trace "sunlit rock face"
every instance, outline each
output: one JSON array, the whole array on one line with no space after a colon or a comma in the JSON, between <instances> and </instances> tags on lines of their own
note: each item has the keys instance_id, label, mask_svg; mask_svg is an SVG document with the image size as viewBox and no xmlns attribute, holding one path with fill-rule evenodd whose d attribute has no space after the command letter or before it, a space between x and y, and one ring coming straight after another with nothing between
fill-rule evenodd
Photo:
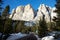
<instances>
[{"instance_id":1,"label":"sunlit rock face","mask_svg":"<svg viewBox=\"0 0 60 40\"><path fill-rule=\"evenodd\" d=\"M13 14L15 14L14 11L15 13L15 9L12 9L12 13L11 11L12 14L8 17L11 18L12 18Z\"/></svg>"},{"instance_id":2,"label":"sunlit rock face","mask_svg":"<svg viewBox=\"0 0 60 40\"><path fill-rule=\"evenodd\" d=\"M50 20L49 12L48 12L50 9L47 10L47 6L43 4L39 6L41 7L38 8L38 10L37 14L40 15L40 19L43 19L43 14L45 17L45 19L48 23Z\"/></svg>"},{"instance_id":3,"label":"sunlit rock face","mask_svg":"<svg viewBox=\"0 0 60 40\"><path fill-rule=\"evenodd\" d=\"M18 6L15 11L16 12L13 17L12 19L15 20L21 20L23 15L24 10L24 6Z\"/></svg>"},{"instance_id":4,"label":"sunlit rock face","mask_svg":"<svg viewBox=\"0 0 60 40\"><path fill-rule=\"evenodd\" d=\"M25 6L18 6L17 8L13 9L11 14L9 18L12 18L12 20L20 20L29 21L38 22L43 19L43 14L45 17L45 19L47 23L51 21L54 21L52 20L55 15L56 17L56 13L54 12L55 8L52 8L46 5L42 4L41 4L37 10L34 10L30 4L29 4Z\"/></svg>"},{"instance_id":5,"label":"sunlit rock face","mask_svg":"<svg viewBox=\"0 0 60 40\"><path fill-rule=\"evenodd\" d=\"M16 9L16 13L21 13L19 12L23 13L24 11L24 6L18 6Z\"/></svg>"},{"instance_id":6,"label":"sunlit rock face","mask_svg":"<svg viewBox=\"0 0 60 40\"><path fill-rule=\"evenodd\" d=\"M52 22L54 20L52 20L55 15L56 17L56 13L54 12L55 8L52 8L46 5L42 4L41 4L38 9L37 11L37 15L34 20L34 21L38 22L39 20L43 19L43 16L45 16L45 19L47 23L51 21Z\"/></svg>"},{"instance_id":7,"label":"sunlit rock face","mask_svg":"<svg viewBox=\"0 0 60 40\"><path fill-rule=\"evenodd\" d=\"M34 17L34 11L30 4L29 4L25 6L23 15L22 20L28 21L32 21Z\"/></svg>"},{"instance_id":8,"label":"sunlit rock face","mask_svg":"<svg viewBox=\"0 0 60 40\"><path fill-rule=\"evenodd\" d=\"M46 21L46 22L50 22L50 15L49 14L50 8L47 8L49 7L43 4L41 4L38 9L37 11L37 15L34 20L35 21L39 22L39 21L43 19L43 15L44 17Z\"/></svg>"},{"instance_id":9,"label":"sunlit rock face","mask_svg":"<svg viewBox=\"0 0 60 40\"><path fill-rule=\"evenodd\" d=\"M13 20L20 20L29 21L33 20L34 16L34 11L30 4L29 4L25 6L18 6L15 10L15 14L13 9L12 13L9 18L11 18L12 17ZM13 14L14 13L14 16ZM12 16L13 15L13 17Z\"/></svg>"},{"instance_id":10,"label":"sunlit rock face","mask_svg":"<svg viewBox=\"0 0 60 40\"><path fill-rule=\"evenodd\" d=\"M30 4L27 4L24 9L24 11L27 11L31 9L32 8Z\"/></svg>"}]
</instances>

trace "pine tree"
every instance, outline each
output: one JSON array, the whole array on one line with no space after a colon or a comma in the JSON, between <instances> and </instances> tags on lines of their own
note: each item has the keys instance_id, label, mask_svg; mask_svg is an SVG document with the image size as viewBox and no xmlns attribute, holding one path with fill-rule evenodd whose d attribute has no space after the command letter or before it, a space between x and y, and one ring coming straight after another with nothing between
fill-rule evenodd
<instances>
[{"instance_id":1,"label":"pine tree","mask_svg":"<svg viewBox=\"0 0 60 40\"><path fill-rule=\"evenodd\" d=\"M21 32L25 31L24 28L24 21L19 21L19 22L16 27L16 32Z\"/></svg>"},{"instance_id":2,"label":"pine tree","mask_svg":"<svg viewBox=\"0 0 60 40\"><path fill-rule=\"evenodd\" d=\"M12 20L10 19L6 19L5 21L4 28L4 32L3 30L4 34L8 34L12 33Z\"/></svg>"},{"instance_id":3,"label":"pine tree","mask_svg":"<svg viewBox=\"0 0 60 40\"><path fill-rule=\"evenodd\" d=\"M55 11L57 14L57 18L55 18L56 26L57 29L55 30L60 30L60 0L56 0L56 2L57 2L55 6L56 6L56 10Z\"/></svg>"},{"instance_id":4,"label":"pine tree","mask_svg":"<svg viewBox=\"0 0 60 40\"><path fill-rule=\"evenodd\" d=\"M10 9L10 6L8 4L2 13L2 18L4 19L8 18Z\"/></svg>"},{"instance_id":5,"label":"pine tree","mask_svg":"<svg viewBox=\"0 0 60 40\"><path fill-rule=\"evenodd\" d=\"M0 0L0 32L3 32L3 21L1 17L2 10L2 6L3 2L4 1Z\"/></svg>"},{"instance_id":6,"label":"pine tree","mask_svg":"<svg viewBox=\"0 0 60 40\"><path fill-rule=\"evenodd\" d=\"M43 37L46 36L47 30L47 26L46 22L44 18L44 14L43 16L43 20L40 20L38 30L38 35L39 37Z\"/></svg>"},{"instance_id":7,"label":"pine tree","mask_svg":"<svg viewBox=\"0 0 60 40\"><path fill-rule=\"evenodd\" d=\"M1 17L2 7L3 1L1 0L0 1L0 15Z\"/></svg>"},{"instance_id":8,"label":"pine tree","mask_svg":"<svg viewBox=\"0 0 60 40\"><path fill-rule=\"evenodd\" d=\"M3 32L4 34L8 34L12 32L12 19L7 18L9 17L10 7L8 4L2 13L2 17L4 22L3 25Z\"/></svg>"}]
</instances>

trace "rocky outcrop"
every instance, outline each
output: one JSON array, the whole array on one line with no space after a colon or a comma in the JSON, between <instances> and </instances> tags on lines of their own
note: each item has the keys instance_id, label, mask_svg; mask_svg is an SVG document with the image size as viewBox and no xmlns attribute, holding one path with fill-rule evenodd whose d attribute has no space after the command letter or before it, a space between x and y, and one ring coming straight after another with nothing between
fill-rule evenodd
<instances>
[{"instance_id":1,"label":"rocky outcrop","mask_svg":"<svg viewBox=\"0 0 60 40\"><path fill-rule=\"evenodd\" d=\"M28 21L32 21L34 17L34 11L30 4L29 4L25 6L23 15L22 20Z\"/></svg>"},{"instance_id":2,"label":"rocky outcrop","mask_svg":"<svg viewBox=\"0 0 60 40\"><path fill-rule=\"evenodd\" d=\"M41 4L37 10L37 11L33 9L31 5L29 4L25 6L19 6L15 9L13 9L12 13L9 18L12 18L12 20L21 20L28 21L39 22L39 20L41 20L44 14L46 22L48 22L52 21L54 15L55 17L56 15L57 14L53 12L55 9L43 4Z\"/></svg>"},{"instance_id":3,"label":"rocky outcrop","mask_svg":"<svg viewBox=\"0 0 60 40\"><path fill-rule=\"evenodd\" d=\"M29 4L25 6L18 6L15 10L15 14L13 9L12 13L9 18L11 18L14 12L14 15L12 19L15 20L20 20L29 21L33 20L34 16L34 11L30 4Z\"/></svg>"},{"instance_id":4,"label":"rocky outcrop","mask_svg":"<svg viewBox=\"0 0 60 40\"><path fill-rule=\"evenodd\" d=\"M15 20L21 20L21 19L23 15L24 10L24 6L18 6L15 11L16 12L13 17L12 19Z\"/></svg>"},{"instance_id":5,"label":"rocky outcrop","mask_svg":"<svg viewBox=\"0 0 60 40\"><path fill-rule=\"evenodd\" d=\"M42 19L43 17L44 14L45 16L45 21L46 19L48 23L50 21L49 10L47 10L47 6L43 4L39 6L41 7L38 8L37 17L38 19ZM41 17L38 17L39 16Z\"/></svg>"}]
</instances>

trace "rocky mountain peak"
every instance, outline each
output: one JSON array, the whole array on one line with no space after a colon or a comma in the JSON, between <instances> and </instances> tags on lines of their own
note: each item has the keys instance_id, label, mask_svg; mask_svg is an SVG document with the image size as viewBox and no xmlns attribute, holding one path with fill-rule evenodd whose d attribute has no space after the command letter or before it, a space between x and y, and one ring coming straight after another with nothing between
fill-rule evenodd
<instances>
[{"instance_id":1,"label":"rocky mountain peak","mask_svg":"<svg viewBox=\"0 0 60 40\"><path fill-rule=\"evenodd\" d=\"M26 11L27 11L31 8L32 8L30 4L27 4L24 9Z\"/></svg>"},{"instance_id":2,"label":"rocky mountain peak","mask_svg":"<svg viewBox=\"0 0 60 40\"><path fill-rule=\"evenodd\" d=\"M18 6L16 9L16 13L23 12L24 12L24 6Z\"/></svg>"},{"instance_id":3,"label":"rocky mountain peak","mask_svg":"<svg viewBox=\"0 0 60 40\"><path fill-rule=\"evenodd\" d=\"M26 6L19 6L13 10L12 13L9 18L11 18L12 16L14 17L12 18L13 20L35 21L36 22L39 21L40 19L42 19L43 15L45 15L45 20L47 20L47 22L50 22L50 16L52 17L53 15L55 13L53 12L55 9L52 8L44 4L41 4L38 9L37 9L38 11L35 11L30 4L27 4ZM51 15L49 15L50 13ZM15 10L15 11L14 10ZM14 15L13 15L14 14Z\"/></svg>"},{"instance_id":4,"label":"rocky mountain peak","mask_svg":"<svg viewBox=\"0 0 60 40\"><path fill-rule=\"evenodd\" d=\"M44 10L45 11L46 10L46 6L43 4L41 4L38 9L39 11L43 11Z\"/></svg>"}]
</instances>

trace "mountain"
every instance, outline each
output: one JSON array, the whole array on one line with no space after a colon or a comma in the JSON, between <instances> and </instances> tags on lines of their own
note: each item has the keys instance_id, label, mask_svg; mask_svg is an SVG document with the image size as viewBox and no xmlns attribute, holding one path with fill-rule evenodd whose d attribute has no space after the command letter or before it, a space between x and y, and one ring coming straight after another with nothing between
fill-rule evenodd
<instances>
[{"instance_id":1,"label":"mountain","mask_svg":"<svg viewBox=\"0 0 60 40\"><path fill-rule=\"evenodd\" d=\"M15 9L15 13L13 12L14 10L12 12L12 13L9 18L11 18L13 13L14 13L13 18L11 19L16 20L21 20L28 21L33 20L34 16L34 11L30 4L29 4L25 6L19 6Z\"/></svg>"},{"instance_id":2,"label":"mountain","mask_svg":"<svg viewBox=\"0 0 60 40\"><path fill-rule=\"evenodd\" d=\"M44 17L42 16L45 16L45 21L46 19L48 23L50 21L50 17L49 13L50 9L49 7L43 4L41 4L38 9L37 13L37 17L36 15L35 20L39 21L40 20Z\"/></svg>"},{"instance_id":3,"label":"mountain","mask_svg":"<svg viewBox=\"0 0 60 40\"><path fill-rule=\"evenodd\" d=\"M12 14L14 14L14 15L12 15L12 16L10 15L11 16L10 18L12 17L12 20L21 20L22 17L24 12L24 6L19 6L16 9L12 11ZM13 16L13 17L12 17Z\"/></svg>"},{"instance_id":4,"label":"mountain","mask_svg":"<svg viewBox=\"0 0 60 40\"><path fill-rule=\"evenodd\" d=\"M33 20L34 16L34 11L30 4L29 4L25 6L23 15L22 20L29 21Z\"/></svg>"},{"instance_id":5,"label":"mountain","mask_svg":"<svg viewBox=\"0 0 60 40\"><path fill-rule=\"evenodd\" d=\"M54 7L52 8L46 5L42 4L41 4L37 10L39 11L37 11L37 15L34 20L35 21L43 20L42 19L43 16L45 16L46 23L47 22L53 21L52 22L54 21L52 20L54 17L54 16L58 17L56 16L57 14L53 11L57 8Z\"/></svg>"},{"instance_id":6,"label":"mountain","mask_svg":"<svg viewBox=\"0 0 60 40\"><path fill-rule=\"evenodd\" d=\"M52 8L46 5L42 4L41 4L37 10L34 10L30 4L29 4L25 6L19 6L16 8L12 10L12 13L9 18L12 18L12 20L19 20L28 21L39 22L40 19L41 21L44 15L45 17L46 22L54 21L52 20L54 15L55 17L56 15L56 13L54 13L55 8Z\"/></svg>"}]
</instances>

